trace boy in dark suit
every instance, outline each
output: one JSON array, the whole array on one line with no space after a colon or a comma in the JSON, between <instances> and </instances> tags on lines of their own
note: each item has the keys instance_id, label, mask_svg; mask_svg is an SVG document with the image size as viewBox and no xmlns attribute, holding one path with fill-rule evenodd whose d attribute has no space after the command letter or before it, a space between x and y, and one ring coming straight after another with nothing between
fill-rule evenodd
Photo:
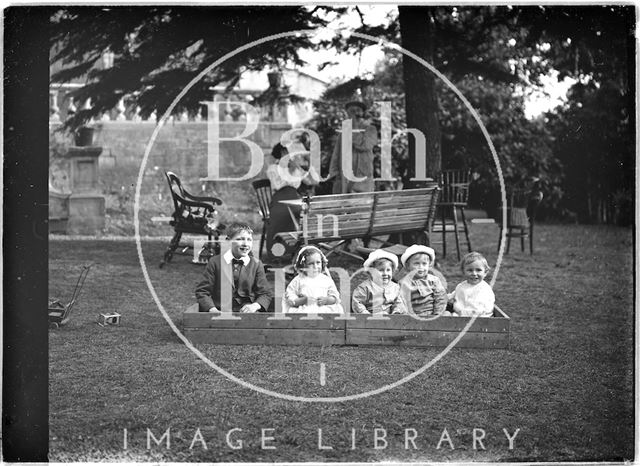
<instances>
[{"instance_id":1,"label":"boy in dark suit","mask_svg":"<svg viewBox=\"0 0 640 466\"><path fill-rule=\"evenodd\" d=\"M229 312L229 309L222 309L224 297L228 298L229 286L231 287L231 312L255 312L268 309L273 296L266 278L263 264L251 254L253 239L253 231L249 225L241 223L233 223L227 227L227 239L231 241L231 249L222 255L216 255L209 260L205 270L203 279L197 286L195 292L200 312Z\"/></svg>"}]
</instances>

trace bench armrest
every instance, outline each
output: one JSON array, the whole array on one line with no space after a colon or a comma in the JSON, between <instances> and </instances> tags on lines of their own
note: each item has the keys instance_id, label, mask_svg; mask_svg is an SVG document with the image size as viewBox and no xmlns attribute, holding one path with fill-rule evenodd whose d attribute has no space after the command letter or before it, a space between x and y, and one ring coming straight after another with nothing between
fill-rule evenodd
<instances>
[{"instance_id":1,"label":"bench armrest","mask_svg":"<svg viewBox=\"0 0 640 466\"><path fill-rule=\"evenodd\" d=\"M184 210L199 209L204 209L204 210L212 213L216 211L215 206L208 202L202 202L189 199L185 199L185 198L174 193L174 196L178 199L180 204L187 208Z\"/></svg>"},{"instance_id":2,"label":"bench armrest","mask_svg":"<svg viewBox=\"0 0 640 466\"><path fill-rule=\"evenodd\" d=\"M198 202L207 203L205 202L211 203L217 205L222 205L223 201L218 198L214 197L204 196L197 196L190 194L187 190L183 188L183 191L187 199L190 200Z\"/></svg>"}]
</instances>

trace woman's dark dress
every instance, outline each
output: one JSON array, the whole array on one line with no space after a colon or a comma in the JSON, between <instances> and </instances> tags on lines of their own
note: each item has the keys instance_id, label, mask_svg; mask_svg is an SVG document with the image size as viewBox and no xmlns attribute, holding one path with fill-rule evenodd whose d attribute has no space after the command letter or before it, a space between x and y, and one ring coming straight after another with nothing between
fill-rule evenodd
<instances>
[{"instance_id":1,"label":"woman's dark dress","mask_svg":"<svg viewBox=\"0 0 640 466\"><path fill-rule=\"evenodd\" d=\"M284 204L278 201L287 200L293 200L302 199L297 190L291 186L285 186L274 193L272 199L270 207L270 219L266 235L266 254L265 259L272 262L277 259L288 261L292 259L294 251L283 243L285 247L285 255L277 257L272 254L272 246L275 244L274 237L277 233L283 232L294 231L297 229L292 218L299 219L301 207Z\"/></svg>"}]
</instances>

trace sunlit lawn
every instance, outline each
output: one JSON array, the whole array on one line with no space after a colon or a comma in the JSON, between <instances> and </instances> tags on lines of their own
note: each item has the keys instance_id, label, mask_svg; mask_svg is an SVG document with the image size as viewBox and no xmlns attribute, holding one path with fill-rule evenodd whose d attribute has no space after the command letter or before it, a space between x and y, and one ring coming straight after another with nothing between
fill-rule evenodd
<instances>
[{"instance_id":1,"label":"sunlit lawn","mask_svg":"<svg viewBox=\"0 0 640 466\"><path fill-rule=\"evenodd\" d=\"M627 229L594 226L542 225L536 231L536 255L522 254L516 246L503 260L494 289L500 306L512 319L510 350L453 350L425 373L394 389L372 397L340 403L308 403L287 401L254 392L220 375L198 358L181 342L164 319L145 282L133 242L51 240L49 295L64 299L70 295L82 264L95 261L68 326L50 332L50 459L54 461L136 460L141 461L451 461L552 461L620 460L633 458L633 337L632 232ZM437 349L377 347L280 347L200 345L199 349L212 361L246 381L274 391L311 397L344 395L381 387L413 372L441 352ZM181 312L193 301L193 289L204 268L179 255L161 271L158 267L166 243L149 241L142 246L152 286L167 313L179 328ZM495 266L498 229L495 225L474 225L471 231L474 248L486 254L491 265ZM441 261L451 291L461 277L454 257ZM102 328L95 323L99 312L121 312L121 326ZM147 445L147 427L158 439L170 427L171 447ZM356 270L360 263L330 256L331 265ZM474 449L473 429L484 429L483 449ZM327 384L320 386L319 363L326 364ZM511 435L519 429L511 451L503 429ZM318 449L318 429L322 429L322 445L333 449ZM387 441L374 446L375 431ZM270 439L261 448L261 428ZM440 443L445 427L451 440ZM124 428L128 432L126 450L123 444ZM414 443L404 441L415 434Z\"/></svg>"}]
</instances>

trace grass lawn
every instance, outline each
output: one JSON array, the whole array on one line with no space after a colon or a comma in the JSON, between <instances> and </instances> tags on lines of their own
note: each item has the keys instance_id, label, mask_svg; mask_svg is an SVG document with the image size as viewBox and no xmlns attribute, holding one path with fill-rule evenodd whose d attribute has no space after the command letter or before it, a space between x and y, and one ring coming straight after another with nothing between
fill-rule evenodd
<instances>
[{"instance_id":1,"label":"grass lawn","mask_svg":"<svg viewBox=\"0 0 640 466\"><path fill-rule=\"evenodd\" d=\"M536 230L536 253L533 257L514 248L503 261L495 287L498 305L512 318L512 337L510 350L453 350L429 370L398 388L360 400L337 403L309 403L285 401L249 390L212 370L179 341L159 311L145 283L133 242L50 240L49 296L66 299L71 293L82 264L95 261L68 325L50 332L50 461L192 461L196 462L305 461L595 461L632 459L634 454L634 339L632 231L603 226L541 225ZM199 349L210 359L238 377L271 390L302 396L341 396L377 388L410 374L439 353L438 349L375 347L281 347L200 345ZM157 267L166 244L153 240L142 245L149 274L161 303L178 326L182 311L194 301L193 290L204 268L179 255L162 270ZM472 244L495 265L498 228L494 225L472 225ZM100 327L95 323L98 312L117 311L123 315L120 327ZM462 277L452 256L441 262L451 290ZM170 446L147 444L147 429L158 439L170 427ZM356 270L360 263L330 256L330 265ZM326 364L326 386L320 386L319 364ZM511 450L503 429L511 436L519 429ZM474 449L474 428L476 437L486 436ZM319 428L322 432L322 447L318 445Z\"/></svg>"}]
</instances>

